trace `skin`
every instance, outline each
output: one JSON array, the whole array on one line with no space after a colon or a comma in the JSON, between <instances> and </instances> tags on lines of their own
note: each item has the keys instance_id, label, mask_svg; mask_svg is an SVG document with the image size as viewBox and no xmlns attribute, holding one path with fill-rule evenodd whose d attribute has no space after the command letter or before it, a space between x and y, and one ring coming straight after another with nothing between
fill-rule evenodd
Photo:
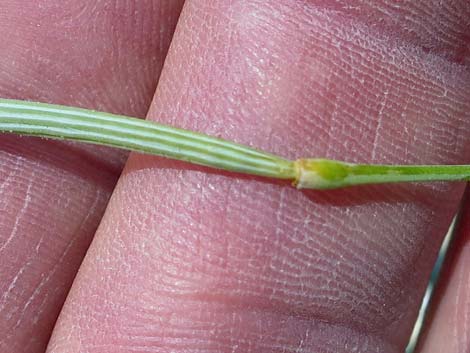
<instances>
[{"instance_id":1,"label":"skin","mask_svg":"<svg viewBox=\"0 0 470 353\"><path fill-rule=\"evenodd\" d=\"M126 155L110 149L2 135L0 141L0 352L44 352L57 317L76 273L103 213L110 195L123 166ZM182 3L177 1L144 1L132 2L40 0L14 1L7 0L1 2L0 21L0 96L74 105L144 117L154 92L163 62Z\"/></svg>"},{"instance_id":2,"label":"skin","mask_svg":"<svg viewBox=\"0 0 470 353\"><path fill-rule=\"evenodd\" d=\"M441 281L441 284L436 294L436 299L431 307L427 328L423 336L421 351L426 352L468 352L470 349L470 337L469 333L470 317L470 275L468 269L470 265L470 187L467 187L465 195L465 203L461 211L461 221L456 230L456 238L450 251Z\"/></svg>"},{"instance_id":3,"label":"skin","mask_svg":"<svg viewBox=\"0 0 470 353\"><path fill-rule=\"evenodd\" d=\"M132 154L120 178L98 230L77 275L46 351L52 352L403 352L439 245L465 190L462 184L393 185L320 192L299 192L281 183L216 172L178 162ZM147 118L232 139L291 158L307 155L374 163L469 163L470 93L468 46L470 9L467 1L394 3L383 1L345 2L327 1L218 1L188 0L184 8ZM469 344L458 335L427 335L427 339L441 339L441 346L423 343L422 352L459 352L468 352ZM455 280L455 272L449 269L446 291L459 288L459 313L468 310L469 293L466 279ZM444 321L446 316L435 315L436 323L452 332L466 332L470 315L461 315L463 320ZM30 219L50 208L46 206L13 211L1 225L12 219ZM459 263L468 263L469 251L462 251ZM34 231L24 233L38 241ZM80 168L85 175L96 175ZM21 206L28 196L17 201Z\"/></svg>"}]
</instances>

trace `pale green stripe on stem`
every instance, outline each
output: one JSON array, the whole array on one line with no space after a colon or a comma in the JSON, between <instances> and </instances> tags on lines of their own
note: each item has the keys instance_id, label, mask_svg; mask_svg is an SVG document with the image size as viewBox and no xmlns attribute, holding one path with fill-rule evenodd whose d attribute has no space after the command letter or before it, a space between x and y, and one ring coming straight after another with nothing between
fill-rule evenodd
<instances>
[{"instance_id":1,"label":"pale green stripe on stem","mask_svg":"<svg viewBox=\"0 0 470 353\"><path fill-rule=\"evenodd\" d=\"M328 189L364 184L400 182L443 181L470 181L470 165L376 165L354 164L324 159L300 159L294 162L275 155L222 139L139 119L77 108L15 100L0 99L0 132L11 133L57 139L73 140L88 143L98 144L171 158L224 170L280 179L290 179L297 188Z\"/></svg>"},{"instance_id":2,"label":"pale green stripe on stem","mask_svg":"<svg viewBox=\"0 0 470 353\"><path fill-rule=\"evenodd\" d=\"M40 136L48 138L72 140L109 146L172 158L198 164L226 170L275 178L290 179L295 177L292 162L276 156L253 149L249 147L190 131L171 127L143 120L82 109L38 103L0 99L0 131L26 135Z\"/></svg>"}]
</instances>

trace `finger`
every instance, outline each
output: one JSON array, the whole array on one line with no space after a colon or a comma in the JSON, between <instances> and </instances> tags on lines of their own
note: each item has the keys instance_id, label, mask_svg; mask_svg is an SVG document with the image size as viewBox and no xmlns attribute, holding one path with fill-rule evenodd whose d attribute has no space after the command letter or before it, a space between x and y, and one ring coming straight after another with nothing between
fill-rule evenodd
<instances>
[{"instance_id":1,"label":"finger","mask_svg":"<svg viewBox=\"0 0 470 353\"><path fill-rule=\"evenodd\" d=\"M2 135L0 143L0 352L39 352L44 351L58 313L74 276L98 223L121 168L125 155L111 150ZM2 1L0 13L0 97L10 97L81 106L140 116L145 114L155 87L182 1L74 1L8 1Z\"/></svg>"},{"instance_id":2,"label":"finger","mask_svg":"<svg viewBox=\"0 0 470 353\"><path fill-rule=\"evenodd\" d=\"M454 241L447 257L444 269L438 286L435 300L431 302L431 314L427 320L428 324L425 333L421 339L422 344L419 351L423 353L457 353L470 351L470 270L470 188L467 187L463 208L460 213L460 221L457 227Z\"/></svg>"},{"instance_id":3,"label":"finger","mask_svg":"<svg viewBox=\"0 0 470 353\"><path fill-rule=\"evenodd\" d=\"M302 194L288 186L134 154L129 161L59 319L48 352L187 352L403 352L439 245L456 209L464 186L457 184L400 185ZM292 158L300 156L323 156L356 162L423 163L469 162L468 68L454 60L454 50L438 26L430 20L426 3L410 8L417 16L409 21L406 5L384 23L369 7L362 7L366 20L346 8L331 9L320 2L238 1L187 1L148 118L236 140ZM467 4L462 2L449 7L440 25L449 27L443 32L457 41ZM446 52L423 50L420 38L431 36ZM381 2L382 14L393 8Z\"/></svg>"}]
</instances>

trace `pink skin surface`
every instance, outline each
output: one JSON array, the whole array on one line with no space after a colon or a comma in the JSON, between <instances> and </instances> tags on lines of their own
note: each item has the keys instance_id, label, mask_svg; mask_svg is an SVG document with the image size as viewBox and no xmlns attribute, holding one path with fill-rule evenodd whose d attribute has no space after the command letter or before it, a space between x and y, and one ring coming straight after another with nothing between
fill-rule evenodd
<instances>
[{"instance_id":1,"label":"pink skin surface","mask_svg":"<svg viewBox=\"0 0 470 353\"><path fill-rule=\"evenodd\" d=\"M2 135L0 139L0 352L29 353L44 352L55 322L70 286L98 224L123 164L126 154L102 148ZM138 1L134 2L83 0L2 0L0 7L0 97L17 98L81 106L140 116L145 115L155 89L163 62L182 3L177 1Z\"/></svg>"},{"instance_id":2,"label":"pink skin surface","mask_svg":"<svg viewBox=\"0 0 470 353\"><path fill-rule=\"evenodd\" d=\"M127 164L93 242L78 273L48 348L48 353L77 352L323 352L403 352L440 243L463 194L463 184L431 184L367 187L325 192L300 192L285 184L219 172L134 153ZM470 8L467 1L381 2L261 1L189 0L185 6L147 119L155 120L231 139L289 157L323 156L357 162L419 163L469 163L470 145L468 43Z\"/></svg>"},{"instance_id":3,"label":"pink skin surface","mask_svg":"<svg viewBox=\"0 0 470 353\"><path fill-rule=\"evenodd\" d=\"M424 337L421 352L426 353L466 353L470 352L470 235L470 187L468 187L466 193L466 202L461 213L461 221L457 228L457 237L452 245L452 249L443 272L442 278L429 320L430 324Z\"/></svg>"}]
</instances>

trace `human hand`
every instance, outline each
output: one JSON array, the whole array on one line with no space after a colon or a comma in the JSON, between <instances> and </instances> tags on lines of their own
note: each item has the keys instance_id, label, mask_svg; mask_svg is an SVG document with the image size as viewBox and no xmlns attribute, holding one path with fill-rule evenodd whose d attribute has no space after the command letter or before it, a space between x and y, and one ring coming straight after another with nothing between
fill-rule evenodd
<instances>
[{"instance_id":1,"label":"human hand","mask_svg":"<svg viewBox=\"0 0 470 353\"><path fill-rule=\"evenodd\" d=\"M2 134L0 138L0 352L14 353L27 352L37 353L44 352L55 322L69 289L102 215L125 161L126 155L119 151L91 146L28 138L19 138ZM161 68L183 1L165 0L121 1L65 0L5 0L0 3L0 96L66 104L144 117L154 93Z\"/></svg>"},{"instance_id":2,"label":"human hand","mask_svg":"<svg viewBox=\"0 0 470 353\"><path fill-rule=\"evenodd\" d=\"M99 230L77 276L49 347L49 352L205 351L226 352L400 352L406 344L438 246L462 195L462 185L400 185L321 192L300 192L256 179L249 179L146 156L133 155L126 166ZM400 163L463 163L469 151L468 94L470 90L466 44L456 33L465 34L469 10L464 2L429 12L428 3L403 5L400 10L382 2L347 9L339 3L256 1L188 1L147 118L230 138L290 157L313 155L357 161ZM5 271L6 308L19 308L15 321L34 323L37 316L52 317L40 300L63 298L65 287L58 276L70 280L99 215L112 183L111 174L75 156L75 163L44 153L18 155L17 146L25 147L24 140L8 138L15 147L7 150L11 167L4 172L5 190L11 190L4 203L16 204L0 222L5 229L9 272ZM459 278L453 288L468 286L468 280ZM50 265L41 269L31 265L31 260ZM452 323L449 330L465 328L465 323ZM31 141L35 152L47 144ZM75 250L75 262L62 265ZM18 280L34 290L22 292ZM40 252L53 247L56 257ZM87 213L86 227L76 232ZM433 20L440 9L442 24ZM429 338L449 341L435 333ZM12 298L22 299L25 311ZM56 153L57 144L46 147ZM49 101L64 103L50 95ZM19 172L24 177L13 183ZM454 349L459 353L466 342ZM44 177L44 166L51 168ZM33 273L46 274L38 279Z\"/></svg>"}]
</instances>

